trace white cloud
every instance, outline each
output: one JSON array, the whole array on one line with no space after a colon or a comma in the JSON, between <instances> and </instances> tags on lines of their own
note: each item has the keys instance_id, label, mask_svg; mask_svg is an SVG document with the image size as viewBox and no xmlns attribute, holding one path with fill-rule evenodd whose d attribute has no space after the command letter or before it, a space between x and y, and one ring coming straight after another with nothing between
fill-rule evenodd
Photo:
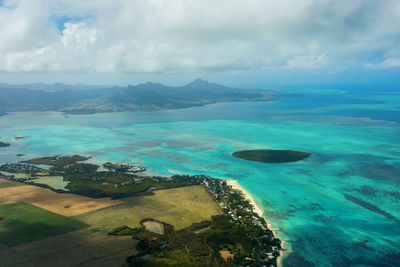
<instances>
[{"instance_id":1,"label":"white cloud","mask_svg":"<svg viewBox=\"0 0 400 267\"><path fill-rule=\"evenodd\" d=\"M300 56L294 57L288 60L286 65L287 67L296 69L299 68L306 70L321 69L319 68L325 67L326 64L327 66L327 61L325 55L321 55L317 56Z\"/></svg>"},{"instance_id":2,"label":"white cloud","mask_svg":"<svg viewBox=\"0 0 400 267\"><path fill-rule=\"evenodd\" d=\"M365 63L365 66L370 69L382 69L396 67L400 67L400 58L389 58L382 61L375 63Z\"/></svg>"},{"instance_id":3,"label":"white cloud","mask_svg":"<svg viewBox=\"0 0 400 267\"><path fill-rule=\"evenodd\" d=\"M369 1L365 0L346 1L292 0L283 1L261 0L246 1L238 0L204 0L200 1L168 0L131 1L117 0L78 1L74 0L8 0L0 9L0 71L11 72L25 72L29 71L139 73L215 71L242 71L278 69L299 70L328 70L357 67L378 68L399 67L397 51L400 46L400 0ZM57 18L75 18L65 22L65 30L57 30Z\"/></svg>"},{"instance_id":4,"label":"white cloud","mask_svg":"<svg viewBox=\"0 0 400 267\"><path fill-rule=\"evenodd\" d=\"M97 38L97 34L96 29L91 29L87 27L84 23L64 23L65 28L62 33L61 40L65 49L68 50L77 50L82 52L86 52L87 46L95 43Z\"/></svg>"}]
</instances>

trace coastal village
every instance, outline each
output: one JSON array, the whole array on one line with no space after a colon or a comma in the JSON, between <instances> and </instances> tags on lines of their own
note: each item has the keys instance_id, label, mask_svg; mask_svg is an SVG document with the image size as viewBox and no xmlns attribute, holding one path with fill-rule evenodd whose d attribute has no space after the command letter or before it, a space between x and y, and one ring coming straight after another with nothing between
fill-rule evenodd
<instances>
[{"instance_id":1,"label":"coastal village","mask_svg":"<svg viewBox=\"0 0 400 267\"><path fill-rule=\"evenodd\" d=\"M137 166L130 164L123 164L117 163L107 162L103 164L103 167L109 170L112 170L120 172L130 172L134 173L146 171L146 168L142 166Z\"/></svg>"},{"instance_id":2,"label":"coastal village","mask_svg":"<svg viewBox=\"0 0 400 267\"><path fill-rule=\"evenodd\" d=\"M46 169L38 167L34 165L29 164L17 163L6 163L8 164L1 165L0 168L0 178L4 178L11 179L15 177L11 174L14 173L21 173L33 175L48 175L49 171ZM1 174L1 171L9 173L12 173L9 175Z\"/></svg>"},{"instance_id":3,"label":"coastal village","mask_svg":"<svg viewBox=\"0 0 400 267\"><path fill-rule=\"evenodd\" d=\"M247 264L252 265L252 263L261 263L261 266L276 266L278 257L280 256L281 245L279 239L275 237L271 230L268 229L266 221L255 211L253 205L246 199L241 191L233 189L231 185L228 185L226 180L208 177L202 181L207 190L223 210L226 215L227 213L236 224L241 224L246 230L248 237L257 241L258 246L253 249L252 257L246 257Z\"/></svg>"}]
</instances>

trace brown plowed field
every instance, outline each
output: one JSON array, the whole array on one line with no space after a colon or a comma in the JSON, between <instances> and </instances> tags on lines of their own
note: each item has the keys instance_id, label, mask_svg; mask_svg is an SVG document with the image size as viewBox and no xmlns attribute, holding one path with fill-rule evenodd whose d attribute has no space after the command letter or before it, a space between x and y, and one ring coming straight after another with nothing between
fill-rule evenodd
<instances>
[{"instance_id":1,"label":"brown plowed field","mask_svg":"<svg viewBox=\"0 0 400 267\"><path fill-rule=\"evenodd\" d=\"M19 202L25 202L47 210L56 213L66 216L74 216L114 205L124 203L117 200L112 200L109 198L91 198L68 193L57 193L47 189L35 186L27 185L23 185L21 186L10 187L4 188L0 188L0 205L5 204Z\"/></svg>"}]
</instances>

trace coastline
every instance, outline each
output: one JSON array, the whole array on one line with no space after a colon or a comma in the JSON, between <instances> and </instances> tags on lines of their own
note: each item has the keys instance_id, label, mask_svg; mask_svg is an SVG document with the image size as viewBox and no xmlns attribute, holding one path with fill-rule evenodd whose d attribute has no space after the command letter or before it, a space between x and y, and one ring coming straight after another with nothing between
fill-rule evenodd
<instances>
[{"instance_id":1,"label":"coastline","mask_svg":"<svg viewBox=\"0 0 400 267\"><path fill-rule=\"evenodd\" d=\"M254 208L254 211L261 217L265 219L267 223L268 229L272 231L274 237L279 238L281 241L281 248L280 255L277 259L277 265L278 267L282 267L282 262L283 258L289 254L290 250L286 249L285 246L286 245L286 241L279 237L277 234L276 230L273 230L271 225L266 219L264 216L264 212L257 204L257 203L251 194L250 194L241 186L240 185L236 179L234 179L230 180L226 179L226 183L234 189L237 190L241 191L244 196L251 204Z\"/></svg>"}]
</instances>

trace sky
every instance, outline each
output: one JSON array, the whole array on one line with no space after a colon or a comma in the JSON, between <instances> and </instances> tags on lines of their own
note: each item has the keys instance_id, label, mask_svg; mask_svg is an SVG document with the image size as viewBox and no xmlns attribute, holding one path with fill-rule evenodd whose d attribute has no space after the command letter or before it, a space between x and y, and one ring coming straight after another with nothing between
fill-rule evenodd
<instances>
[{"instance_id":1,"label":"sky","mask_svg":"<svg viewBox=\"0 0 400 267\"><path fill-rule=\"evenodd\" d=\"M400 85L400 0L394 0L241 0L111 0L0 0L0 82L10 83L53 82L127 85L151 80L173 85L181 84L199 77L224 84L248 87L334 86L387 86L396 87Z\"/></svg>"}]
</instances>

